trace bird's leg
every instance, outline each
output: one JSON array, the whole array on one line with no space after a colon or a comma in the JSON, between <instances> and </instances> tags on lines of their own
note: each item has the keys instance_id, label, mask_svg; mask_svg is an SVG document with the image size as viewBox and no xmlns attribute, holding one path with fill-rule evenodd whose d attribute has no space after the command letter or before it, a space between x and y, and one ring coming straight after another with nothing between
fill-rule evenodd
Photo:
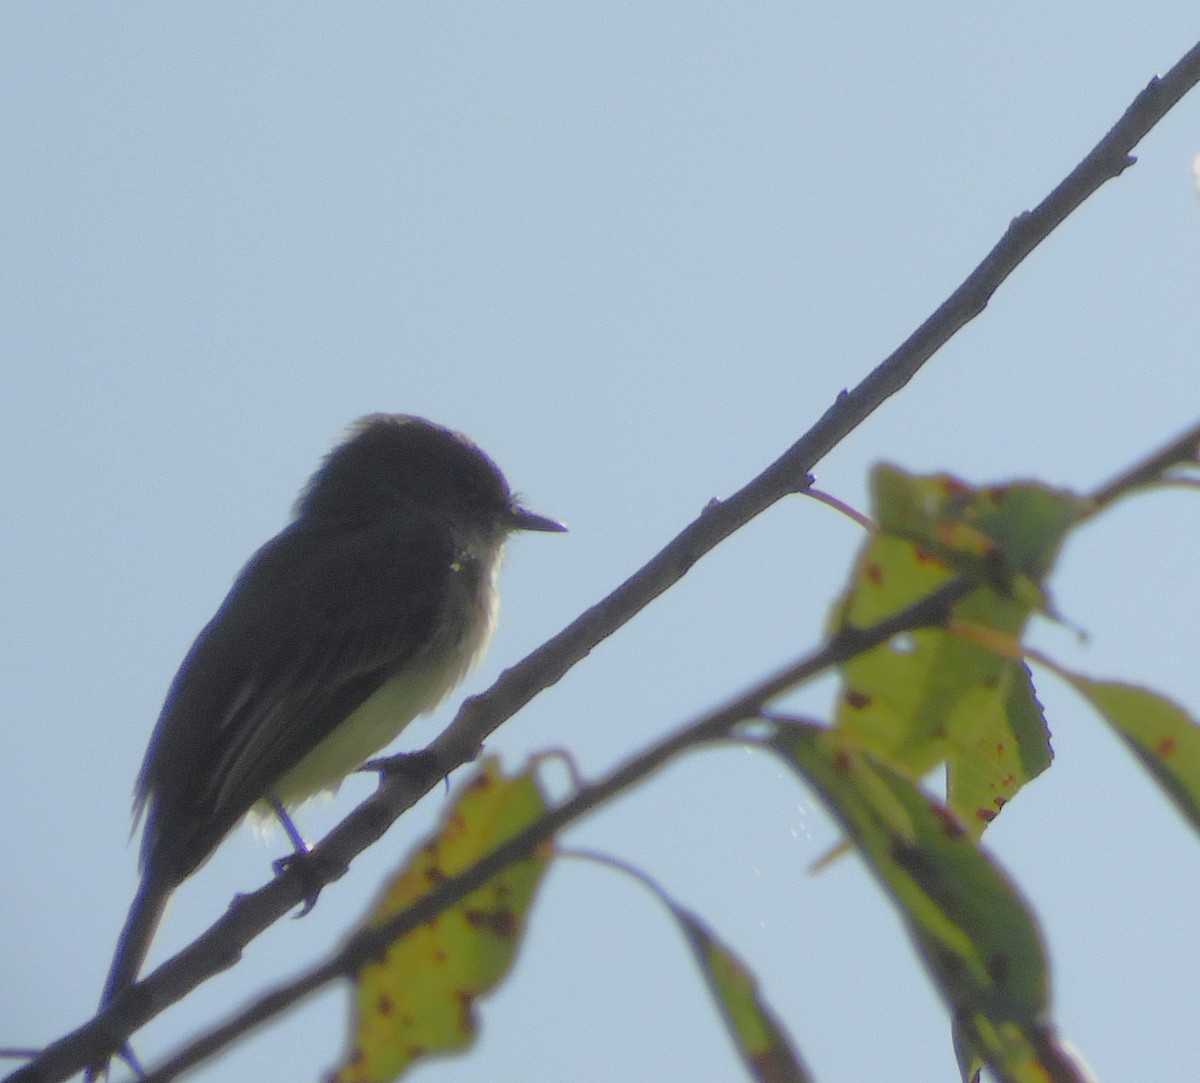
<instances>
[{"instance_id":1,"label":"bird's leg","mask_svg":"<svg viewBox=\"0 0 1200 1083\"><path fill-rule=\"evenodd\" d=\"M292 856L308 854L310 849L281 802L273 795L269 795L266 799L270 807L276 816L292 844L295 852Z\"/></svg>"},{"instance_id":2,"label":"bird's leg","mask_svg":"<svg viewBox=\"0 0 1200 1083\"><path fill-rule=\"evenodd\" d=\"M273 867L277 875L294 872L300 878L306 889L306 896L302 908L295 916L300 919L312 910L327 879L322 874L320 868L313 866L311 850L282 804L274 795L268 795L265 799L279 821L294 848L293 853L275 861Z\"/></svg>"}]
</instances>

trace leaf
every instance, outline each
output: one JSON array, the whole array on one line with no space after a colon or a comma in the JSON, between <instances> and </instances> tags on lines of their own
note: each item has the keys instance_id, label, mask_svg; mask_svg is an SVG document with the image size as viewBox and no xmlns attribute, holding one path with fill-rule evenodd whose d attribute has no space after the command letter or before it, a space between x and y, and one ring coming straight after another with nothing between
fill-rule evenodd
<instances>
[{"instance_id":1,"label":"leaf","mask_svg":"<svg viewBox=\"0 0 1200 1083\"><path fill-rule=\"evenodd\" d=\"M947 760L947 803L964 821L976 838L1022 786L1050 766L1052 755L1049 732L1026 665L1017 663L1005 668L1002 683L1006 691L1003 705L995 698L975 716L974 725L964 725L957 746Z\"/></svg>"},{"instance_id":2,"label":"leaf","mask_svg":"<svg viewBox=\"0 0 1200 1083\"><path fill-rule=\"evenodd\" d=\"M976 488L951 475L912 476L886 463L875 467L871 476L874 516L883 532L915 542L952 567L1011 594L1019 577L1027 577L1035 588L1050 571L1064 535L1087 514L1092 504L1072 493L1030 481Z\"/></svg>"},{"instance_id":3,"label":"leaf","mask_svg":"<svg viewBox=\"0 0 1200 1083\"><path fill-rule=\"evenodd\" d=\"M941 628L921 628L852 658L842 666L843 688L834 721L845 738L917 780L943 761L947 764L949 803L976 837L1025 783L1047 767L1051 759L1049 738L1027 667L1012 658ZM1046 607L1040 581L1050 568L1067 529L1080 519L1087 505L1071 494L1026 482L975 489L950 476L913 477L883 465L872 473L874 515L880 527L861 550L852 582L834 610L833 627L868 626L918 601L961 573L975 578L980 584L954 605L952 623L983 628L1016 645L1034 608Z\"/></svg>"},{"instance_id":4,"label":"leaf","mask_svg":"<svg viewBox=\"0 0 1200 1083\"><path fill-rule=\"evenodd\" d=\"M727 947L694 915L674 904L664 895L663 899L679 922L720 1008L729 1033L746 1067L758 1083L810 1083L811 1078L781 1025L768 1005L759 997L756 978Z\"/></svg>"},{"instance_id":5,"label":"leaf","mask_svg":"<svg viewBox=\"0 0 1200 1083\"><path fill-rule=\"evenodd\" d=\"M952 1020L952 1041L960 1073L961 1083L980 1083L984 1063L961 1028Z\"/></svg>"},{"instance_id":6,"label":"leaf","mask_svg":"<svg viewBox=\"0 0 1200 1083\"><path fill-rule=\"evenodd\" d=\"M599 855L586 855L631 876L653 893L678 922L715 999L734 1045L753 1078L761 1083L811 1083L811 1078L782 1025L758 993L757 980L731 949L724 945L699 917L679 904L650 876L633 866Z\"/></svg>"},{"instance_id":7,"label":"leaf","mask_svg":"<svg viewBox=\"0 0 1200 1083\"><path fill-rule=\"evenodd\" d=\"M1077 689L1112 727L1145 767L1193 828L1200 831L1200 727L1184 708L1165 697L1146 688L1116 682L1094 681L1056 666L1055 670Z\"/></svg>"},{"instance_id":8,"label":"leaf","mask_svg":"<svg viewBox=\"0 0 1200 1083\"><path fill-rule=\"evenodd\" d=\"M839 732L806 723L779 721L774 735L764 742L811 784L898 908L919 953L945 1001L963 1039L1001 1079L1024 1083L1076 1078L1073 1074L1055 1075L1068 1060L1048 1021L1048 974L1039 928L1014 885L978 847L953 812L928 797L910 780L864 751L848 746Z\"/></svg>"},{"instance_id":9,"label":"leaf","mask_svg":"<svg viewBox=\"0 0 1200 1083\"><path fill-rule=\"evenodd\" d=\"M551 855L548 843L536 855L512 865L430 922L395 942L381 959L363 968L357 975L352 1049L332 1083L388 1083L421 1057L464 1049L472 1043L478 1026L473 1007L475 999L499 983L511 967L533 896ZM460 873L543 815L547 806L530 769L510 778L502 776L494 759L488 759L464 788L437 833L387 886L365 923L370 928L403 911L444 880Z\"/></svg>"}]
</instances>

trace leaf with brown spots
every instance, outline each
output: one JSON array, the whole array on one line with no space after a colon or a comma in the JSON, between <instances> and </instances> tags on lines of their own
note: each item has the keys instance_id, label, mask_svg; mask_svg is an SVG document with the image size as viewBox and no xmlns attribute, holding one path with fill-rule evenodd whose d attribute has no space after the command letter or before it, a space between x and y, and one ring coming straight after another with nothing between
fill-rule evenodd
<instances>
[{"instance_id":1,"label":"leaf with brown spots","mask_svg":"<svg viewBox=\"0 0 1200 1083\"><path fill-rule=\"evenodd\" d=\"M806 723L781 721L764 745L778 754L812 786L899 910L919 954L958 1025L956 1034L1004 1079L1029 1083L1076 1076L1049 1074L1067 1059L1048 1018L1048 977L1039 927L1014 886L978 845L954 815L902 775L864 751L848 749L840 732Z\"/></svg>"},{"instance_id":2,"label":"leaf with brown spots","mask_svg":"<svg viewBox=\"0 0 1200 1083\"><path fill-rule=\"evenodd\" d=\"M755 977L700 919L662 896L680 924L718 1004L728 1030L743 1061L753 1078L761 1083L811 1083L811 1077L782 1026L768 1005L760 998Z\"/></svg>"},{"instance_id":3,"label":"leaf with brown spots","mask_svg":"<svg viewBox=\"0 0 1200 1083\"><path fill-rule=\"evenodd\" d=\"M1200 726L1183 707L1146 688L1116 682L1094 681L1055 666L1056 671L1074 686L1113 728L1149 772L1194 829L1200 831Z\"/></svg>"},{"instance_id":4,"label":"leaf with brown spots","mask_svg":"<svg viewBox=\"0 0 1200 1083\"><path fill-rule=\"evenodd\" d=\"M923 628L856 656L841 667L844 686L835 721L844 737L916 780L941 763L948 765L948 802L977 837L1018 790L1050 764L1049 738L1026 666L983 645L938 628ZM954 623L981 627L1017 643L1033 610L1044 605L1041 584L1068 528L1078 521L1086 505L1070 494L1031 483L975 488L949 476L914 477L883 465L872 473L874 515L879 527L860 552L852 582L834 610L833 627L866 627L916 602L961 573L974 577L980 584L953 606Z\"/></svg>"},{"instance_id":5,"label":"leaf with brown spots","mask_svg":"<svg viewBox=\"0 0 1200 1083\"><path fill-rule=\"evenodd\" d=\"M333 1083L385 1083L397 1078L420 1057L463 1049L472 1044L477 1028L473 1002L500 982L510 969L534 894L551 854L546 846L534 856L514 864L433 920L393 944L382 959L363 968L357 976L354 1034L350 1052ZM509 779L501 775L495 759L488 759L466 785L437 833L392 881L365 922L373 928L406 909L444 880L459 874L541 816L547 805L529 769Z\"/></svg>"},{"instance_id":6,"label":"leaf with brown spots","mask_svg":"<svg viewBox=\"0 0 1200 1083\"><path fill-rule=\"evenodd\" d=\"M1049 733L1040 704L1037 699L1028 667L1022 663L1012 663L1002 673L1002 682L995 692L1004 696L1003 703L993 702L990 709L980 710L970 725L964 725L957 747L947 760L947 801L978 836L1022 786L1050 766L1052 755Z\"/></svg>"},{"instance_id":7,"label":"leaf with brown spots","mask_svg":"<svg viewBox=\"0 0 1200 1083\"><path fill-rule=\"evenodd\" d=\"M1065 534L1090 510L1090 502L1067 491L1031 481L976 487L950 475L913 476L895 467L882 463L872 471L873 514L883 532L906 539L954 569L1010 594L1022 589L1017 581L1024 577L1035 590L1050 570Z\"/></svg>"}]
</instances>

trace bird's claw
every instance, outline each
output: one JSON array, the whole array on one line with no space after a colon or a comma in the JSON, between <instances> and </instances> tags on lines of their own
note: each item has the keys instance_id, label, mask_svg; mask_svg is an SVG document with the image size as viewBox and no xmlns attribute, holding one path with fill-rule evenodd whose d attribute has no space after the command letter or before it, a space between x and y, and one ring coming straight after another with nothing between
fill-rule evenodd
<instances>
[{"instance_id":1,"label":"bird's claw","mask_svg":"<svg viewBox=\"0 0 1200 1083\"><path fill-rule=\"evenodd\" d=\"M298 851L275 861L272 866L279 877L288 874L297 876L305 889L305 896L301 909L293 916L298 919L308 914L315 906L323 887L331 880L337 878L346 872L345 866L338 866L331 860L315 854L311 851Z\"/></svg>"}]
</instances>

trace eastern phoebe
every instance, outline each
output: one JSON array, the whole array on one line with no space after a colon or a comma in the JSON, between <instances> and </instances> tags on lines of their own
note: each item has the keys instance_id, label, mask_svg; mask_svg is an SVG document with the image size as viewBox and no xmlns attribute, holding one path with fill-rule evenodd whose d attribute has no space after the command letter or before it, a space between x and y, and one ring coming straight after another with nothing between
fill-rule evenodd
<instances>
[{"instance_id":1,"label":"eastern phoebe","mask_svg":"<svg viewBox=\"0 0 1200 1083\"><path fill-rule=\"evenodd\" d=\"M436 707L479 660L492 632L497 612L496 575L506 537L513 531L563 531L561 524L526 510L516 501L498 467L466 437L419 418L376 414L359 420L321 465L299 497L291 523L251 558L213 618L200 633L173 680L147 750L135 788L135 823L144 811L140 886L121 934L100 1004L104 1007L135 981L170 893L201 865L252 806L276 811L290 829L283 809L330 789L388 743L415 717Z\"/></svg>"}]
</instances>

